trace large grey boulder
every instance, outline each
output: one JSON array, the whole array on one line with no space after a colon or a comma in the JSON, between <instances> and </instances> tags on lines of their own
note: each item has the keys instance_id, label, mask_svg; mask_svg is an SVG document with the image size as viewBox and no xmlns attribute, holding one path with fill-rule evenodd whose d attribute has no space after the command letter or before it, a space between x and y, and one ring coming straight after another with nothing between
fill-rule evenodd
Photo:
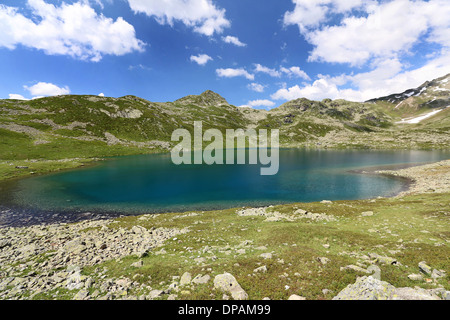
<instances>
[{"instance_id":1,"label":"large grey boulder","mask_svg":"<svg viewBox=\"0 0 450 320\"><path fill-rule=\"evenodd\" d=\"M392 298L395 290L395 287L386 282L376 279L371 276L365 276L363 277L359 277L354 284L349 285L333 298L333 300L388 300Z\"/></svg>"},{"instance_id":2,"label":"large grey boulder","mask_svg":"<svg viewBox=\"0 0 450 320\"><path fill-rule=\"evenodd\" d=\"M248 295L242 288L237 281L234 276L228 273L224 273L224 274L217 275L214 280L214 288L225 292L226 293L230 293L234 300L246 300L248 299Z\"/></svg>"}]
</instances>

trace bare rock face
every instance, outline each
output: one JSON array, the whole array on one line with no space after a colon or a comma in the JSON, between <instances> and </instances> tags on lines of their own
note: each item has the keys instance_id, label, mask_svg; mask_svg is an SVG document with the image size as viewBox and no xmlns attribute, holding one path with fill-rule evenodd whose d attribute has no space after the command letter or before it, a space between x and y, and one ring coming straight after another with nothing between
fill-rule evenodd
<instances>
[{"instance_id":1,"label":"bare rock face","mask_svg":"<svg viewBox=\"0 0 450 320\"><path fill-rule=\"evenodd\" d=\"M230 293L234 300L246 300L248 299L248 295L242 288L237 281L234 276L228 273L224 273L224 274L217 275L214 280L214 288L225 292L226 293Z\"/></svg>"}]
</instances>

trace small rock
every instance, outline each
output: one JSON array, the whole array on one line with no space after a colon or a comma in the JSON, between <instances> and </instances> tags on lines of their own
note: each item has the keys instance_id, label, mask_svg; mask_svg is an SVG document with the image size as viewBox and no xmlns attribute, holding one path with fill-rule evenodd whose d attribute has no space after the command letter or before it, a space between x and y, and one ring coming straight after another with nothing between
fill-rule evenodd
<instances>
[{"instance_id":1,"label":"small rock","mask_svg":"<svg viewBox=\"0 0 450 320\"><path fill-rule=\"evenodd\" d=\"M266 266L262 266L260 267L259 267L253 270L254 273L260 273L258 272L265 273L267 272L267 268Z\"/></svg>"},{"instance_id":2,"label":"small rock","mask_svg":"<svg viewBox=\"0 0 450 320\"><path fill-rule=\"evenodd\" d=\"M136 262L132 264L131 263L131 267L139 268L143 266L143 262L144 261L140 260Z\"/></svg>"},{"instance_id":3,"label":"small rock","mask_svg":"<svg viewBox=\"0 0 450 320\"><path fill-rule=\"evenodd\" d=\"M413 281L423 281L423 276L420 274L411 274L407 276L409 277L408 278Z\"/></svg>"},{"instance_id":4,"label":"small rock","mask_svg":"<svg viewBox=\"0 0 450 320\"><path fill-rule=\"evenodd\" d=\"M180 282L180 286L184 286L190 284L191 282L192 277L190 273L189 272L185 272L181 277Z\"/></svg>"},{"instance_id":5,"label":"small rock","mask_svg":"<svg viewBox=\"0 0 450 320\"><path fill-rule=\"evenodd\" d=\"M81 290L74 296L74 300L84 300L89 296L89 292L87 290L83 289Z\"/></svg>"},{"instance_id":6,"label":"small rock","mask_svg":"<svg viewBox=\"0 0 450 320\"><path fill-rule=\"evenodd\" d=\"M427 263L423 261L419 263L418 266L421 272L427 275L431 275L432 271L431 267L426 264Z\"/></svg>"},{"instance_id":7,"label":"small rock","mask_svg":"<svg viewBox=\"0 0 450 320\"><path fill-rule=\"evenodd\" d=\"M149 298L152 299L154 299L162 296L163 292L162 290L152 290L149 294Z\"/></svg>"},{"instance_id":8,"label":"small rock","mask_svg":"<svg viewBox=\"0 0 450 320\"><path fill-rule=\"evenodd\" d=\"M431 274L431 276L433 279L437 279L440 278L445 277L446 273L442 271L435 269L434 269Z\"/></svg>"},{"instance_id":9,"label":"small rock","mask_svg":"<svg viewBox=\"0 0 450 320\"><path fill-rule=\"evenodd\" d=\"M323 265L325 265L331 260L328 258L324 257L320 257L316 259Z\"/></svg>"},{"instance_id":10,"label":"small rock","mask_svg":"<svg viewBox=\"0 0 450 320\"><path fill-rule=\"evenodd\" d=\"M307 299L303 297L298 295L292 294L294 295L292 295L287 299L290 300L305 300Z\"/></svg>"},{"instance_id":11,"label":"small rock","mask_svg":"<svg viewBox=\"0 0 450 320\"><path fill-rule=\"evenodd\" d=\"M261 253L259 257L266 259L272 259L273 255L272 257L272 253L263 253L262 255Z\"/></svg>"},{"instance_id":12,"label":"small rock","mask_svg":"<svg viewBox=\"0 0 450 320\"><path fill-rule=\"evenodd\" d=\"M211 277L208 275L203 276L199 275L197 275L192 281L192 283L199 284L204 284L208 283Z\"/></svg>"}]
</instances>

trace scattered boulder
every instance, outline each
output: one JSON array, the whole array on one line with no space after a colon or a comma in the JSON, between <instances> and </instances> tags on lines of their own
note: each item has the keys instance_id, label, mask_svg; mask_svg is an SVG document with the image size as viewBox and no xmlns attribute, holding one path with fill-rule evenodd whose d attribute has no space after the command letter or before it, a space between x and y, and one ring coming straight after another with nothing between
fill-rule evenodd
<instances>
[{"instance_id":1,"label":"scattered boulder","mask_svg":"<svg viewBox=\"0 0 450 320\"><path fill-rule=\"evenodd\" d=\"M190 273L189 272L185 272L181 277L180 282L180 286L190 285L189 284L191 283L192 277Z\"/></svg>"},{"instance_id":2,"label":"scattered boulder","mask_svg":"<svg viewBox=\"0 0 450 320\"><path fill-rule=\"evenodd\" d=\"M192 278L192 283L199 284L204 284L208 283L211 277L208 275L203 275L205 276L199 275L197 275L193 280Z\"/></svg>"},{"instance_id":3,"label":"scattered boulder","mask_svg":"<svg viewBox=\"0 0 450 320\"><path fill-rule=\"evenodd\" d=\"M323 257L318 257L317 259L322 265L326 265L330 260L329 258Z\"/></svg>"},{"instance_id":4,"label":"scattered boulder","mask_svg":"<svg viewBox=\"0 0 450 320\"><path fill-rule=\"evenodd\" d=\"M397 265L397 266L401 265L397 260L397 259L391 257L385 256L381 256L375 253L369 253L368 256L372 259L373 259L375 263L385 264L392 265Z\"/></svg>"},{"instance_id":5,"label":"scattered boulder","mask_svg":"<svg viewBox=\"0 0 450 320\"><path fill-rule=\"evenodd\" d=\"M254 273L265 273L267 272L267 268L266 266L263 266L259 267L253 270Z\"/></svg>"},{"instance_id":6,"label":"scattered boulder","mask_svg":"<svg viewBox=\"0 0 450 320\"><path fill-rule=\"evenodd\" d=\"M411 274L407 276L409 277L408 278L413 281L423 281L423 276L420 274Z\"/></svg>"},{"instance_id":7,"label":"scattered boulder","mask_svg":"<svg viewBox=\"0 0 450 320\"><path fill-rule=\"evenodd\" d=\"M87 290L83 289L81 290L74 296L74 300L86 300L88 298L89 294L89 292Z\"/></svg>"},{"instance_id":8,"label":"scattered boulder","mask_svg":"<svg viewBox=\"0 0 450 320\"><path fill-rule=\"evenodd\" d=\"M290 300L305 300L307 299L298 295L292 294L294 295L292 295L287 299Z\"/></svg>"},{"instance_id":9,"label":"scattered boulder","mask_svg":"<svg viewBox=\"0 0 450 320\"><path fill-rule=\"evenodd\" d=\"M365 276L357 279L355 283L349 285L333 298L333 300L388 300L393 298L395 287L386 282L381 281L374 278L370 276Z\"/></svg>"},{"instance_id":10,"label":"scattered boulder","mask_svg":"<svg viewBox=\"0 0 450 320\"><path fill-rule=\"evenodd\" d=\"M153 290L149 293L149 297L151 300L162 296L163 295L163 291L161 290Z\"/></svg>"},{"instance_id":11,"label":"scattered boulder","mask_svg":"<svg viewBox=\"0 0 450 320\"><path fill-rule=\"evenodd\" d=\"M139 268L143 266L143 260L140 260L136 262L132 264L131 263L131 267Z\"/></svg>"},{"instance_id":12,"label":"scattered boulder","mask_svg":"<svg viewBox=\"0 0 450 320\"><path fill-rule=\"evenodd\" d=\"M348 270L352 270L358 272L365 273L369 274L371 272L369 272L365 269L361 267L354 265L348 265L344 267L342 267L341 266L340 271Z\"/></svg>"},{"instance_id":13,"label":"scattered boulder","mask_svg":"<svg viewBox=\"0 0 450 320\"><path fill-rule=\"evenodd\" d=\"M431 267L426 264L427 263L423 261L419 263L418 266L421 272L427 275L431 275L432 274L432 270Z\"/></svg>"},{"instance_id":14,"label":"scattered boulder","mask_svg":"<svg viewBox=\"0 0 450 320\"><path fill-rule=\"evenodd\" d=\"M234 300L246 300L248 299L248 295L242 288L237 281L234 276L228 273L224 273L224 274L217 275L214 280L214 288L225 292L226 293L230 293Z\"/></svg>"},{"instance_id":15,"label":"scattered boulder","mask_svg":"<svg viewBox=\"0 0 450 320\"><path fill-rule=\"evenodd\" d=\"M434 269L431 274L431 276L434 280L435 279L441 278L446 276L446 275L445 271L441 271L441 270Z\"/></svg>"},{"instance_id":16,"label":"scattered boulder","mask_svg":"<svg viewBox=\"0 0 450 320\"><path fill-rule=\"evenodd\" d=\"M261 253L259 257L266 259L272 259L273 256L272 253L263 253L262 255Z\"/></svg>"}]
</instances>

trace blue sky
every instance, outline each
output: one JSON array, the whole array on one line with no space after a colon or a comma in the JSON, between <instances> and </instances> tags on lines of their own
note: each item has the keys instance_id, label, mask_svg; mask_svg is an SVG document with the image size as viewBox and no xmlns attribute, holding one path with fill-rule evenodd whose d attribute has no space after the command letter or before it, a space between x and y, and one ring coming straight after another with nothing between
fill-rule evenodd
<instances>
[{"instance_id":1,"label":"blue sky","mask_svg":"<svg viewBox=\"0 0 450 320\"><path fill-rule=\"evenodd\" d=\"M317 100L342 98L355 101L362 101L414 87L450 72L450 1L446 0L313 0L87 0L2 0L0 6L0 98L16 98L25 99L62 94L87 94L117 97L132 94L156 102L172 101L190 94L198 94L209 89L219 93L234 105L268 109L276 107L289 100L301 97Z\"/></svg>"}]
</instances>

